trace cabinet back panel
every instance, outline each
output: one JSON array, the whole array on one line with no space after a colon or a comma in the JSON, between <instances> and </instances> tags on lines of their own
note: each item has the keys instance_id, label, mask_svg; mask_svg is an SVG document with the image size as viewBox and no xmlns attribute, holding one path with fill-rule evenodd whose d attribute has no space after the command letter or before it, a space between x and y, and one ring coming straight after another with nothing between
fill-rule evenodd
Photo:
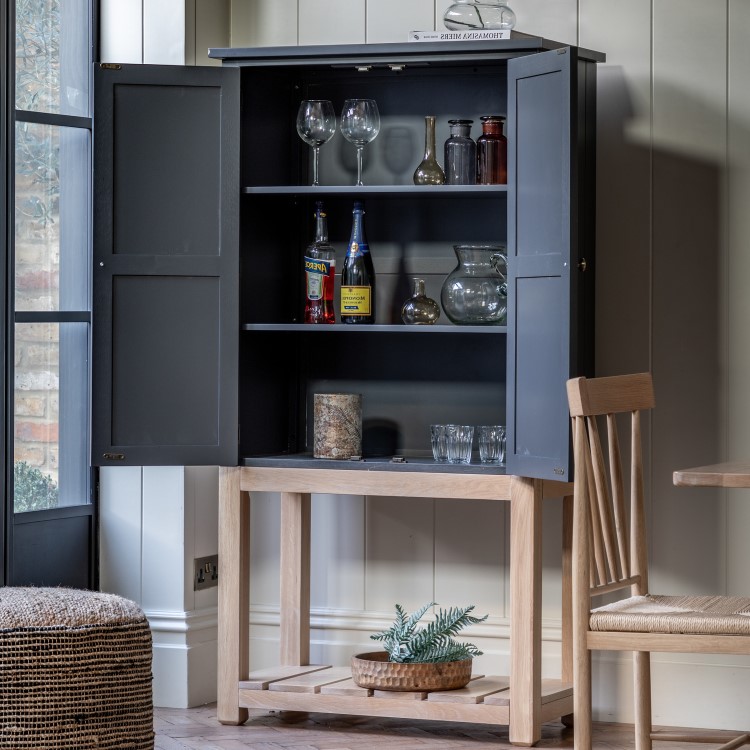
<instances>
[{"instance_id":1,"label":"cabinet back panel","mask_svg":"<svg viewBox=\"0 0 750 750\"><path fill-rule=\"evenodd\" d=\"M462 382L434 381L419 384L413 380L401 381L335 380L310 381L308 385L307 404L306 451L311 453L313 444L313 394L337 392L362 394L363 437L362 443L364 457L403 455L431 457L429 425L434 424L505 424L505 389L502 383L475 382L468 379Z\"/></svg>"},{"instance_id":2,"label":"cabinet back panel","mask_svg":"<svg viewBox=\"0 0 750 750\"><path fill-rule=\"evenodd\" d=\"M240 341L240 373L239 388L240 420L239 457L254 455L272 455L298 452L299 406L299 379L296 373L300 364L300 350L298 334L291 332L280 333L270 332L242 333Z\"/></svg>"},{"instance_id":3,"label":"cabinet back panel","mask_svg":"<svg viewBox=\"0 0 750 750\"><path fill-rule=\"evenodd\" d=\"M310 184L312 177L311 148L298 137L295 126L297 110L303 98L332 100L339 127L344 100L348 98L371 98L376 100L381 118L381 128L377 137L364 148L363 182L368 185L412 184L412 176L424 153L424 116L436 115L436 143L438 158L442 163L443 145L449 134L448 119L460 118L474 120L471 136L476 139L481 133L480 115L506 113L507 96L504 65L494 65L404 69L401 73L378 67L365 73L350 69L249 69L243 70L243 108L245 116L242 151L249 156L243 161L242 178L244 185L283 185ZM356 149L338 131L320 150L320 181L322 185L353 185L356 177Z\"/></svg>"},{"instance_id":4,"label":"cabinet back panel","mask_svg":"<svg viewBox=\"0 0 750 750\"><path fill-rule=\"evenodd\" d=\"M412 197L365 199L366 232L376 272L377 323L401 323L400 310L403 303L411 294L411 278L418 276L425 279L428 294L439 301L443 280L458 264L452 245L460 243L506 243L506 213L504 196L444 198L421 195ZM280 195L252 196L243 198L242 223L247 229L242 251L241 319L243 323L293 323L302 321L304 298L303 254L314 234L314 197ZM340 278L351 228L353 197L322 195L328 218L330 240L337 252L337 278L334 298L338 313ZM450 324L443 313L439 323Z\"/></svg>"},{"instance_id":5,"label":"cabinet back panel","mask_svg":"<svg viewBox=\"0 0 750 750\"><path fill-rule=\"evenodd\" d=\"M505 335L443 335L441 345L436 345L437 337L430 333L386 335L353 327L353 331L289 332L249 332L243 335L240 455L247 456L311 451L313 393L348 392L363 394L364 454L369 455L429 453L429 424L441 422L482 423L505 423Z\"/></svg>"},{"instance_id":6,"label":"cabinet back panel","mask_svg":"<svg viewBox=\"0 0 750 750\"><path fill-rule=\"evenodd\" d=\"M301 322L304 303L303 249L312 238L306 239L304 235L304 224L295 198L290 196L274 197L265 196L258 198L254 196L252 201L242 200L242 225L248 238L241 248L240 270L242 281L240 288L240 306L242 322L261 322L288 323Z\"/></svg>"}]
</instances>

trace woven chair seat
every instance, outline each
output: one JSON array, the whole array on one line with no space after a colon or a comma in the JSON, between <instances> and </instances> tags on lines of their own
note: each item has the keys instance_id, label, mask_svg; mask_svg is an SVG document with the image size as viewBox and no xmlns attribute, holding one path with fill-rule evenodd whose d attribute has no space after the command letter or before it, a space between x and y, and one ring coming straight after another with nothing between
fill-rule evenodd
<instances>
[{"instance_id":1,"label":"woven chair seat","mask_svg":"<svg viewBox=\"0 0 750 750\"><path fill-rule=\"evenodd\" d=\"M726 596L679 596L647 595L627 598L592 610L590 618L590 629L596 631L616 631L661 633L750 635L750 598Z\"/></svg>"},{"instance_id":2,"label":"woven chair seat","mask_svg":"<svg viewBox=\"0 0 750 750\"><path fill-rule=\"evenodd\" d=\"M138 604L118 596L83 590L59 588L1 587L0 593L0 747L4 750L83 750L89 749L152 750L154 746L152 689L152 640L148 621Z\"/></svg>"}]
</instances>

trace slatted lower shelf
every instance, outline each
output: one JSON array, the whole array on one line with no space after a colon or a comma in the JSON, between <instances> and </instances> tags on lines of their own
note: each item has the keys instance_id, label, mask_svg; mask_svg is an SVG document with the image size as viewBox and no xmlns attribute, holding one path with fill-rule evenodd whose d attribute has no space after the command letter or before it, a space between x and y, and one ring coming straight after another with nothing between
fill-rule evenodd
<instances>
[{"instance_id":1,"label":"slatted lower shelf","mask_svg":"<svg viewBox=\"0 0 750 750\"><path fill-rule=\"evenodd\" d=\"M511 697L508 677L498 676L472 675L472 679L466 687L457 690L433 692L405 692L372 690L359 687L352 681L350 668L321 665L304 666L283 666L252 672L246 681L239 682L239 705L245 708L330 713L424 719L508 725ZM541 721L549 721L573 712L573 689L570 683L548 679L542 680L541 701Z\"/></svg>"}]
</instances>

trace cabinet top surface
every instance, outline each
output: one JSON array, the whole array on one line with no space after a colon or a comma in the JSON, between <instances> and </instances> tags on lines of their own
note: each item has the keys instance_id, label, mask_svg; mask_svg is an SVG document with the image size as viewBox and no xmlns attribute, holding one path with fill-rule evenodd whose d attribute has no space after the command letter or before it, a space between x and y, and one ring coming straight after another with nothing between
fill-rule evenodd
<instances>
[{"instance_id":1,"label":"cabinet top surface","mask_svg":"<svg viewBox=\"0 0 750 750\"><path fill-rule=\"evenodd\" d=\"M572 46L561 42L513 31L509 40L443 41L434 42L325 45L225 48L209 48L208 57L223 60L224 64L239 65L271 64L282 61L304 63L310 60L331 62L362 59L387 61L405 57L439 57L445 59L490 58L499 60ZM580 58L603 63L607 57L602 53L577 47L577 53Z\"/></svg>"}]
</instances>

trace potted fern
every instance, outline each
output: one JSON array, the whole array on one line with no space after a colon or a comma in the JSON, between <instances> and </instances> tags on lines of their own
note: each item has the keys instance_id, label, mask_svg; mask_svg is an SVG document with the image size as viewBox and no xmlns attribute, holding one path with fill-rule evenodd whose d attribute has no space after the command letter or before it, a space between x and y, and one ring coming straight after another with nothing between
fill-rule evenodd
<instances>
[{"instance_id":1,"label":"potted fern","mask_svg":"<svg viewBox=\"0 0 750 750\"><path fill-rule=\"evenodd\" d=\"M422 691L449 690L463 687L470 682L473 656L483 654L474 644L458 641L454 636L464 627L484 621L489 616L473 617L474 605L437 610L433 621L419 628L419 621L431 607L437 606L435 602L430 602L409 615L399 604L395 605L396 617L390 628L371 635L371 639L383 642L385 651L358 654L352 657L352 678L357 685L368 688L399 691Z\"/></svg>"}]
</instances>

